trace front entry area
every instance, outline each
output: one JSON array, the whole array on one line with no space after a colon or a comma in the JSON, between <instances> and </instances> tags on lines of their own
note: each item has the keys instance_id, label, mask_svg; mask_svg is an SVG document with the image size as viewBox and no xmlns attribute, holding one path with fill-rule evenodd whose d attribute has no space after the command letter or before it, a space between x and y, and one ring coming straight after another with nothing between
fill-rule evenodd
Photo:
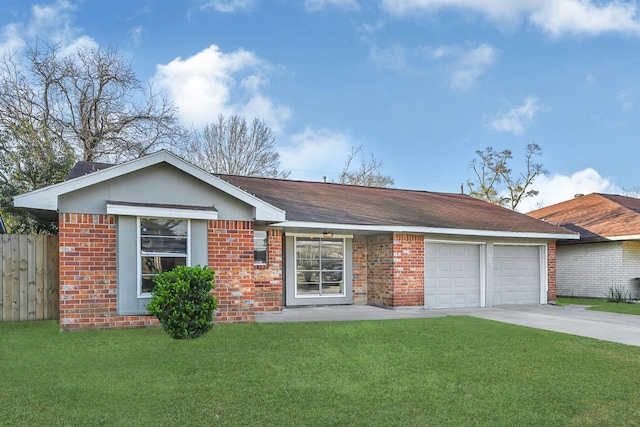
<instances>
[{"instance_id":1,"label":"front entry area","mask_svg":"<svg viewBox=\"0 0 640 427\"><path fill-rule=\"evenodd\" d=\"M349 304L353 303L352 288L352 264L351 260L352 250L351 236L331 236L307 234L294 234L285 236L286 269L285 288L286 306L332 304Z\"/></svg>"}]
</instances>

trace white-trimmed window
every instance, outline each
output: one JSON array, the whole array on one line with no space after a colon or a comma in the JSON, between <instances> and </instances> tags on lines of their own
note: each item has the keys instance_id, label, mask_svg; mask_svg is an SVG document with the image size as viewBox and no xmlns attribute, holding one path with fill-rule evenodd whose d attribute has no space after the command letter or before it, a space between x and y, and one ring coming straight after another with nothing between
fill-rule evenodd
<instances>
[{"instance_id":1,"label":"white-trimmed window","mask_svg":"<svg viewBox=\"0 0 640 427\"><path fill-rule=\"evenodd\" d=\"M189 254L191 225L189 219L165 218L138 217L138 296L149 297L153 289L153 278L160 273L168 271L180 265L190 265L190 252Z\"/></svg>"},{"instance_id":2,"label":"white-trimmed window","mask_svg":"<svg viewBox=\"0 0 640 427\"><path fill-rule=\"evenodd\" d=\"M254 265L268 265L268 234L266 230L254 230Z\"/></svg>"}]
</instances>

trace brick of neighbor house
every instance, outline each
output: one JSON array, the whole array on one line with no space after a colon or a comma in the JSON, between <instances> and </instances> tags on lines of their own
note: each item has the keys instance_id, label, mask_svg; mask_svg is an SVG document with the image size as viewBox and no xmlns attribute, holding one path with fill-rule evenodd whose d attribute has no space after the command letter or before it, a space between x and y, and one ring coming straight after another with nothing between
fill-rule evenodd
<instances>
[{"instance_id":1,"label":"brick of neighbor house","mask_svg":"<svg viewBox=\"0 0 640 427\"><path fill-rule=\"evenodd\" d=\"M111 215L62 213L59 216L59 249L60 293L60 326L63 330L92 329L122 327L139 327L159 324L156 318L149 316L118 316L117 311L116 248L116 234L115 217Z\"/></svg>"},{"instance_id":2,"label":"brick of neighbor house","mask_svg":"<svg viewBox=\"0 0 640 427\"><path fill-rule=\"evenodd\" d=\"M282 293L283 285L282 266L283 268L282 239L283 235L282 230L274 229L268 229L267 234L268 244L267 265L256 265L254 268L254 283L255 287L254 296L254 308L256 312L282 311L283 301Z\"/></svg>"},{"instance_id":3,"label":"brick of neighbor house","mask_svg":"<svg viewBox=\"0 0 640 427\"><path fill-rule=\"evenodd\" d=\"M218 305L215 316L215 320L224 323L236 323L251 322L255 320L254 258L253 223L248 221L216 220L210 220L208 227L208 266L215 271L215 287L214 294L218 301Z\"/></svg>"}]
</instances>

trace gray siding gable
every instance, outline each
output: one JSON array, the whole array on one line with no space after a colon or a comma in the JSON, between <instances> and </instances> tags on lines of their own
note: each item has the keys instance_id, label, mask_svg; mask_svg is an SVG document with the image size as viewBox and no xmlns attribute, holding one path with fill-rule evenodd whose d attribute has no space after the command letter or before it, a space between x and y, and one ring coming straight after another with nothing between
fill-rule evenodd
<instances>
[{"instance_id":1,"label":"gray siding gable","mask_svg":"<svg viewBox=\"0 0 640 427\"><path fill-rule=\"evenodd\" d=\"M155 165L69 192L60 196L59 201L59 211L63 213L107 214L107 201L155 205L198 206L213 206L218 213L218 219L240 220L249 221L253 220L253 207L222 191L192 176L185 172L165 163Z\"/></svg>"}]
</instances>

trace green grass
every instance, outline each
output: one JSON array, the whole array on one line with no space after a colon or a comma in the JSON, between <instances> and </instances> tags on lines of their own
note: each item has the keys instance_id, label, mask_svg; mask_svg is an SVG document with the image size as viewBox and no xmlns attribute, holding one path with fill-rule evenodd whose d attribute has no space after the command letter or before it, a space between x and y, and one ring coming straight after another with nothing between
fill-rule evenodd
<instances>
[{"instance_id":1,"label":"green grass","mask_svg":"<svg viewBox=\"0 0 640 427\"><path fill-rule=\"evenodd\" d=\"M55 321L0 324L0 425L86 425L90 426L189 425L254 426L513 426L518 425L571 426L640 425L640 348L466 317L443 318L382 321L306 323L260 323L237 325L216 325L210 333L195 340L177 341L171 339L160 329L60 332Z\"/></svg>"},{"instance_id":2,"label":"green grass","mask_svg":"<svg viewBox=\"0 0 640 427\"><path fill-rule=\"evenodd\" d=\"M588 305L593 307L587 308L590 310L627 314L640 315L640 303L628 303L624 302L620 303L608 302L604 299L586 298L564 297L557 297L557 305L569 305L573 304Z\"/></svg>"}]
</instances>

